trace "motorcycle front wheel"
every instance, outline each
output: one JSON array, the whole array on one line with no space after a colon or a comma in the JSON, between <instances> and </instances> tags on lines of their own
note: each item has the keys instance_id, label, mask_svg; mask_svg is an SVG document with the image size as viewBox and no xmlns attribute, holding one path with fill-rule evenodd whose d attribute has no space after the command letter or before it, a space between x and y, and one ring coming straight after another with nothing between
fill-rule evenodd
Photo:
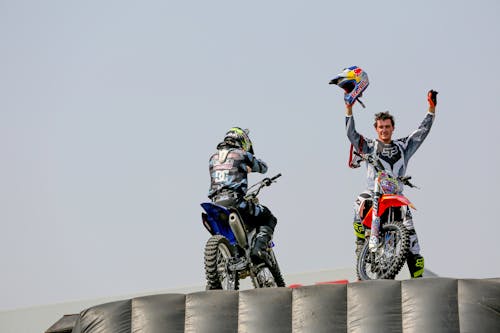
<instances>
[{"instance_id":1,"label":"motorcycle front wheel","mask_svg":"<svg viewBox=\"0 0 500 333\"><path fill-rule=\"evenodd\" d=\"M238 273L234 272L229 269L231 262L235 256L235 249L225 237L221 235L213 235L208 240L205 246L204 257L205 269L207 284L206 289L209 290L217 289L232 290L238 290L239 284Z\"/></svg>"},{"instance_id":2,"label":"motorcycle front wheel","mask_svg":"<svg viewBox=\"0 0 500 333\"><path fill-rule=\"evenodd\" d=\"M259 268L256 277L252 281L255 288L264 288L281 287L285 287L285 282L279 267L275 256L274 251L270 250L270 260L272 264L270 266L266 264Z\"/></svg>"},{"instance_id":3,"label":"motorcycle front wheel","mask_svg":"<svg viewBox=\"0 0 500 333\"><path fill-rule=\"evenodd\" d=\"M357 275L359 280L394 279L404 265L409 251L410 244L408 231L400 221L382 223L380 235L380 244L378 248L375 252L371 252L366 241L359 255L357 263Z\"/></svg>"}]
</instances>

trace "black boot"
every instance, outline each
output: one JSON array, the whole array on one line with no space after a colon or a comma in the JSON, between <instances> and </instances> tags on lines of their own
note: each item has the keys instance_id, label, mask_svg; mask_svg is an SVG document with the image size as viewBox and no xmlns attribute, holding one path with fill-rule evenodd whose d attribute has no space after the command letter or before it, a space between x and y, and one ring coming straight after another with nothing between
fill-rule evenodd
<instances>
[{"instance_id":1,"label":"black boot","mask_svg":"<svg viewBox=\"0 0 500 333\"><path fill-rule=\"evenodd\" d=\"M273 231L270 227L262 226L257 228L257 236L256 234L254 245L251 252L251 257L254 264L259 264L264 262L268 263L269 261L268 248L269 250L269 244L272 238Z\"/></svg>"},{"instance_id":2,"label":"black boot","mask_svg":"<svg viewBox=\"0 0 500 333\"><path fill-rule=\"evenodd\" d=\"M420 278L423 276L424 268L424 257L419 254L413 254L410 252L407 257L407 263L411 278Z\"/></svg>"},{"instance_id":3,"label":"black boot","mask_svg":"<svg viewBox=\"0 0 500 333\"><path fill-rule=\"evenodd\" d=\"M356 254L356 258L358 258L361 251L364 245L365 239L365 229L361 221L355 220L353 223L354 232L356 237L356 248L355 252Z\"/></svg>"},{"instance_id":4,"label":"black boot","mask_svg":"<svg viewBox=\"0 0 500 333\"><path fill-rule=\"evenodd\" d=\"M357 238L355 242L356 246L355 255L356 253L356 258L357 260L364 246L365 240L360 238Z\"/></svg>"}]
</instances>

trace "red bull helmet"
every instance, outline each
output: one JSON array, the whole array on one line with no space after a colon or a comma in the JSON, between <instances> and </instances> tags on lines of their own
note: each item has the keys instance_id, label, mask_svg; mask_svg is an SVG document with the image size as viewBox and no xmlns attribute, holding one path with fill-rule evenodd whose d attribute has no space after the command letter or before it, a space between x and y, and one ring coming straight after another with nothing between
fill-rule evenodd
<instances>
[{"instance_id":1,"label":"red bull helmet","mask_svg":"<svg viewBox=\"0 0 500 333\"><path fill-rule=\"evenodd\" d=\"M358 100L363 107L364 107L363 103L360 101L358 99L366 89L369 85L369 81L368 76L366 72L360 68L356 66L352 66L345 69L328 83L330 84L334 84L345 90L345 94L344 99L346 103L351 105Z\"/></svg>"}]
</instances>

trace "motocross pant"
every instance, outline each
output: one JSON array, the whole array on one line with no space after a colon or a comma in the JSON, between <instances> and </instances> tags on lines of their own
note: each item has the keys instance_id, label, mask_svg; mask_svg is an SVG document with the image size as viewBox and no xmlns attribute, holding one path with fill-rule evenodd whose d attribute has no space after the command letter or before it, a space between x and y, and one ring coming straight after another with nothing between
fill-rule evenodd
<instances>
[{"instance_id":1,"label":"motocross pant","mask_svg":"<svg viewBox=\"0 0 500 333\"><path fill-rule=\"evenodd\" d=\"M269 243L272 239L275 227L277 223L277 219L266 206L244 202L245 205L240 205L238 209L244 221L250 229L256 229L256 234L251 253L252 259L256 265L267 260L267 251Z\"/></svg>"},{"instance_id":2,"label":"motocross pant","mask_svg":"<svg viewBox=\"0 0 500 333\"><path fill-rule=\"evenodd\" d=\"M276 217L272 213L266 206L259 204L255 204L244 201L238 204L238 210L246 225L251 229L258 228L264 226L268 228L272 234L274 231L277 221Z\"/></svg>"},{"instance_id":3,"label":"motocross pant","mask_svg":"<svg viewBox=\"0 0 500 333\"><path fill-rule=\"evenodd\" d=\"M226 207L236 207L245 224L249 230L256 229L256 235L251 254L256 263L260 263L266 259L268 244L272 239L277 220L270 210L265 206L260 204L256 204L241 199L237 200L230 200L216 201L216 203Z\"/></svg>"},{"instance_id":4,"label":"motocross pant","mask_svg":"<svg viewBox=\"0 0 500 333\"><path fill-rule=\"evenodd\" d=\"M420 246L418 241L418 237L415 230L412 217L411 210L408 208L403 219L403 224L409 232L410 236L410 250L407 259L407 263L410 274L412 278L422 277L424 270L424 258L420 254ZM355 242L356 246L356 257L358 257L365 241L365 229L362 223L362 219L368 211L371 205L372 196L372 192L368 191L360 193L354 204L354 216L353 227L356 238Z\"/></svg>"},{"instance_id":5,"label":"motocross pant","mask_svg":"<svg viewBox=\"0 0 500 333\"><path fill-rule=\"evenodd\" d=\"M227 199L226 196L216 197L212 198L214 202L222 206L227 207L233 207L237 209L243 221L249 230L263 226L269 227L271 234L274 232L275 227L277 223L277 219L266 206L249 202L240 197L232 197ZM222 197L225 199L220 200L218 199Z\"/></svg>"}]
</instances>

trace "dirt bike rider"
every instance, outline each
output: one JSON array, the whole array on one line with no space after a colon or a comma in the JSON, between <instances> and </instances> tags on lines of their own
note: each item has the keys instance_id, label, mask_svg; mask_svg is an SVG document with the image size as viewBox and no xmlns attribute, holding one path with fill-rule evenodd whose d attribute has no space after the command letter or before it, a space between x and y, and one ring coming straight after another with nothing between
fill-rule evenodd
<instances>
[{"instance_id":1,"label":"dirt bike rider","mask_svg":"<svg viewBox=\"0 0 500 333\"><path fill-rule=\"evenodd\" d=\"M227 132L222 142L217 145L217 151L210 157L209 164L211 183L208 197L214 202L226 207L236 207L244 222L250 230L256 228L257 235L251 252L252 260L257 264L262 263L267 257L267 251L268 245L272 238L277 221L275 217L268 208L260 204L250 203L243 199L248 189L248 173L255 172L264 174L268 170L266 163L255 157L252 143L248 135L249 131L238 127L232 127Z\"/></svg>"},{"instance_id":2,"label":"dirt bike rider","mask_svg":"<svg viewBox=\"0 0 500 333\"><path fill-rule=\"evenodd\" d=\"M352 110L354 102L350 103L346 100L346 124L347 136L355 150L367 154L375 154L379 159L386 170L391 172L396 176L404 176L409 160L425 139L430 130L435 117L436 98L437 92L430 89L427 97L429 105L427 113L419 128L406 137L394 140L392 136L394 129L394 117L388 112L376 113L374 127L379 137L375 140L365 138L356 131ZM365 241L365 234L360 213L360 208L365 206L372 197L374 182L377 175L373 167L367 163L367 177L368 183L367 190L359 195L354 205L354 220L353 224L356 237L356 254L358 257ZM422 277L424 269L424 259L420 254L420 248L417 235L413 224L411 211L407 208L403 223L410 233L410 252L407 258L408 267L412 278ZM356 167L356 160L353 165Z\"/></svg>"}]
</instances>

